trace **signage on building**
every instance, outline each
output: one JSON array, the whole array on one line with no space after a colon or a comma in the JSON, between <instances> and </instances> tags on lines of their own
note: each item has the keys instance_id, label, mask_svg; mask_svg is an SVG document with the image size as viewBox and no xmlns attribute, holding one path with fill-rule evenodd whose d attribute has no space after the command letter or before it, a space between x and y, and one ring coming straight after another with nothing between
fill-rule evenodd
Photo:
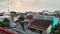
<instances>
[{"instance_id":1,"label":"signage on building","mask_svg":"<svg viewBox=\"0 0 60 34\"><path fill-rule=\"evenodd\" d=\"M33 19L38 19L49 20L53 20L53 16L49 16L41 15L33 15Z\"/></svg>"}]
</instances>

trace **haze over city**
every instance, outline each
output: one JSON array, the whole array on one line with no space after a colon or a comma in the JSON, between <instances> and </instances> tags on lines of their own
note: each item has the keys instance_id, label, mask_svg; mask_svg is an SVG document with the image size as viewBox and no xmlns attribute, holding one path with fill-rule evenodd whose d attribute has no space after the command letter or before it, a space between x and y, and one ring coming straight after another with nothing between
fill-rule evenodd
<instances>
[{"instance_id":1,"label":"haze over city","mask_svg":"<svg viewBox=\"0 0 60 34\"><path fill-rule=\"evenodd\" d=\"M47 10L52 11L59 10L60 9L59 5L60 7L60 0L0 0L0 11L2 12L4 12L2 11L7 12L9 8L10 11L15 11L22 12L31 11L38 12L43 10Z\"/></svg>"}]
</instances>

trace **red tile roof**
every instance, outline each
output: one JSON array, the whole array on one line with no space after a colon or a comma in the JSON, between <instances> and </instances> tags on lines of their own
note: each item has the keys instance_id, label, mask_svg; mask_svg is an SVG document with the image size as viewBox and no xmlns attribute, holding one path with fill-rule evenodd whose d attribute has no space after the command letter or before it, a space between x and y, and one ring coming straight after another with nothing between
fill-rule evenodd
<instances>
[{"instance_id":1,"label":"red tile roof","mask_svg":"<svg viewBox=\"0 0 60 34\"><path fill-rule=\"evenodd\" d=\"M46 30L47 29L52 22L53 21L45 20L35 19L31 19L33 20L30 20L29 24L30 23L29 27L30 25L31 27L41 30L39 29ZM31 23L31 21L32 21L32 22Z\"/></svg>"}]
</instances>

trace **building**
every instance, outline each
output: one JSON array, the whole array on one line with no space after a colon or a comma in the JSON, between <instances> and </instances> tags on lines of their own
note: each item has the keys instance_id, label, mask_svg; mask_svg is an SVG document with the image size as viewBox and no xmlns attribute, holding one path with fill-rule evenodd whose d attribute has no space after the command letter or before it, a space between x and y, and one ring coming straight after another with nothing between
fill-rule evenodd
<instances>
[{"instance_id":1,"label":"building","mask_svg":"<svg viewBox=\"0 0 60 34\"><path fill-rule=\"evenodd\" d=\"M29 18L30 22L29 20L29 30L38 32L42 34L49 34L51 32L51 28L55 26L57 23L58 25L58 18L54 16L41 15L33 15L33 19L32 16L30 20Z\"/></svg>"},{"instance_id":2,"label":"building","mask_svg":"<svg viewBox=\"0 0 60 34\"><path fill-rule=\"evenodd\" d=\"M60 10L56 10L55 13L56 13L58 18L59 18L59 24L60 22Z\"/></svg>"},{"instance_id":3,"label":"building","mask_svg":"<svg viewBox=\"0 0 60 34\"><path fill-rule=\"evenodd\" d=\"M6 18L10 20L11 20L11 17L9 16L0 16L0 21L2 21Z\"/></svg>"}]
</instances>

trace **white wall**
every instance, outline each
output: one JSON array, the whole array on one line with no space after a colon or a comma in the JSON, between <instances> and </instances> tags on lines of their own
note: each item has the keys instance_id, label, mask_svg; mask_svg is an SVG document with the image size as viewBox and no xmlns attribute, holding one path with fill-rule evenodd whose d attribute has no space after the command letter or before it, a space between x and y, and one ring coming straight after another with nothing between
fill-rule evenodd
<instances>
[{"instance_id":1,"label":"white wall","mask_svg":"<svg viewBox=\"0 0 60 34\"><path fill-rule=\"evenodd\" d=\"M0 16L0 21L3 21L4 18L8 18L10 20L11 19L10 16Z\"/></svg>"},{"instance_id":2,"label":"white wall","mask_svg":"<svg viewBox=\"0 0 60 34\"><path fill-rule=\"evenodd\" d=\"M50 25L47 30L47 34L51 32L51 25Z\"/></svg>"}]
</instances>

